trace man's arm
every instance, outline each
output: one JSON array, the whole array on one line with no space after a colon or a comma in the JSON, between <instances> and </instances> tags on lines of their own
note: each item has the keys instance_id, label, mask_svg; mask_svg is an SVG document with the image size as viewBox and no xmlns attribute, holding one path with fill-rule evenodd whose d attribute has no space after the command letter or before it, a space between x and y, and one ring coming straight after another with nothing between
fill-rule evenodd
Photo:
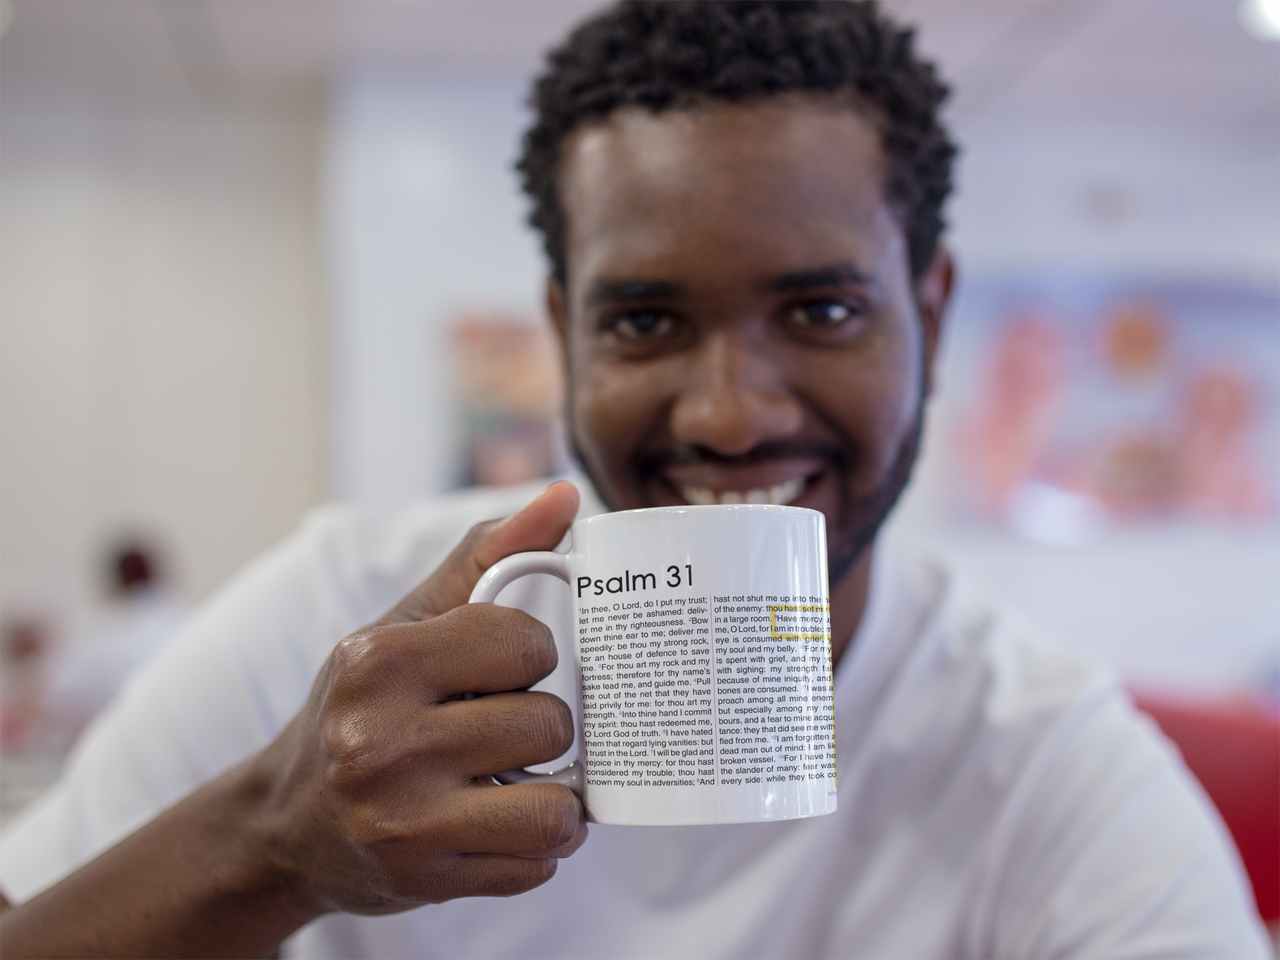
<instances>
[{"instance_id":1,"label":"man's arm","mask_svg":"<svg viewBox=\"0 0 1280 960\"><path fill-rule=\"evenodd\" d=\"M6 956L42 957L133 956L267 956L292 931L320 913L294 878L276 868L258 850L268 840L249 828L254 819L255 791L247 765L232 770L204 786L42 894L5 912L0 919L0 948Z\"/></svg>"},{"instance_id":2,"label":"man's arm","mask_svg":"<svg viewBox=\"0 0 1280 960\"><path fill-rule=\"evenodd\" d=\"M553 548L572 521L578 498L570 484L557 484L511 519L478 526L431 577L383 619L341 641L323 668L303 709L266 750L206 784L69 877L0 917L0 952L7 956L265 956L298 927L326 912L391 913L460 896L513 894L535 887L554 874L557 858L571 854L586 837L581 804L568 789L553 783L498 787L491 774L552 759L572 743L572 716L559 698L525 689L549 673L556 663L555 645L545 626L517 610L465 603L478 577L498 559L518 551Z\"/></svg>"}]
</instances>

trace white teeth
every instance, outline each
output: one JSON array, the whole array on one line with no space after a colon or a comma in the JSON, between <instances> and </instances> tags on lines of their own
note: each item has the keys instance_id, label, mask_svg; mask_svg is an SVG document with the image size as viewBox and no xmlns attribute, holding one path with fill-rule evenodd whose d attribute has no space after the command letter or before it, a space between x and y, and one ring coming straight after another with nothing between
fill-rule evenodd
<instances>
[{"instance_id":1,"label":"white teeth","mask_svg":"<svg viewBox=\"0 0 1280 960\"><path fill-rule=\"evenodd\" d=\"M765 504L788 505L798 497L804 489L805 481L802 477L774 485L766 489L753 489L745 491L729 490L722 491L718 494L712 489L680 485L679 490L684 499L691 504L703 505L724 504Z\"/></svg>"},{"instance_id":2,"label":"white teeth","mask_svg":"<svg viewBox=\"0 0 1280 960\"><path fill-rule=\"evenodd\" d=\"M687 502L697 505L712 505L719 502L714 492L710 489L689 487L681 485L679 489L682 496Z\"/></svg>"},{"instance_id":3,"label":"white teeth","mask_svg":"<svg viewBox=\"0 0 1280 960\"><path fill-rule=\"evenodd\" d=\"M804 488L805 482L804 478L798 478L770 487L767 493L769 503L783 505L789 504L799 497Z\"/></svg>"}]
</instances>

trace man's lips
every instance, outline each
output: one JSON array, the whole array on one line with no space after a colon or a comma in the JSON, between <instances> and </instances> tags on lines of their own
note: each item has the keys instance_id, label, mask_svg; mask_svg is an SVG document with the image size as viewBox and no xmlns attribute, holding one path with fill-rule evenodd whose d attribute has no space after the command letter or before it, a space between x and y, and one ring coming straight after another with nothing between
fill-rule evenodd
<instances>
[{"instance_id":1,"label":"man's lips","mask_svg":"<svg viewBox=\"0 0 1280 960\"><path fill-rule=\"evenodd\" d=\"M825 464L818 460L804 459L759 462L740 466L729 463L699 463L667 467L662 473L669 484L686 502L693 504L734 504L739 503L790 504L800 497L811 479L821 472Z\"/></svg>"}]
</instances>

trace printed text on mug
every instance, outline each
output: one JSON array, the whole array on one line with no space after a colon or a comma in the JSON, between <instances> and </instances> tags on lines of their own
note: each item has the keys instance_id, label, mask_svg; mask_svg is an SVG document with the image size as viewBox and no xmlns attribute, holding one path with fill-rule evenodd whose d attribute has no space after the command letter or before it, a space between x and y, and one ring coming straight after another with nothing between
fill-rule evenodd
<instances>
[{"instance_id":1,"label":"printed text on mug","mask_svg":"<svg viewBox=\"0 0 1280 960\"><path fill-rule=\"evenodd\" d=\"M614 594L658 588L659 582L658 574L646 573L633 574L628 570L621 576L615 576L604 579L593 579L589 576L577 576L577 596L581 598L585 590L591 590L593 595ZM662 583L669 588L689 587L693 585L692 565L687 564L666 566Z\"/></svg>"}]
</instances>

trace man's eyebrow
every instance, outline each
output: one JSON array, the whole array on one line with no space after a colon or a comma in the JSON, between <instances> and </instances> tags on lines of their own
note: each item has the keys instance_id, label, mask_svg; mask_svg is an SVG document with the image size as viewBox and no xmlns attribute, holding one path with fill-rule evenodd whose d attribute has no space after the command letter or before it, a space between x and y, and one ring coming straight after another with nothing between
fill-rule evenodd
<instances>
[{"instance_id":1,"label":"man's eyebrow","mask_svg":"<svg viewBox=\"0 0 1280 960\"><path fill-rule=\"evenodd\" d=\"M636 301L674 299L685 293L685 287L680 284L667 281L646 279L627 279L625 280L598 280L592 283L587 292L585 299L587 304L592 305L603 303L622 303Z\"/></svg>"},{"instance_id":2,"label":"man's eyebrow","mask_svg":"<svg viewBox=\"0 0 1280 960\"><path fill-rule=\"evenodd\" d=\"M840 286L847 284L869 284L873 282L873 277L861 271L849 260L809 269L781 274L766 281L763 286L768 292L789 292L822 287Z\"/></svg>"}]
</instances>

